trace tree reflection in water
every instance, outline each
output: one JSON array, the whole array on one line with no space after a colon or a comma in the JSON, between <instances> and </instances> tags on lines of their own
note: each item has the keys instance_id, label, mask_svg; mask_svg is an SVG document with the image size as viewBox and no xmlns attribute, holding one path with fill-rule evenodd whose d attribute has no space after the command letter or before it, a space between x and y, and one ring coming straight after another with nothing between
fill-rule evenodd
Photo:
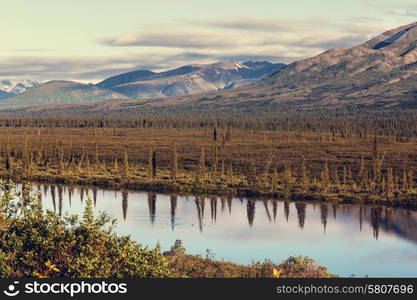
<instances>
[{"instance_id":1,"label":"tree reflection in water","mask_svg":"<svg viewBox=\"0 0 417 300\"><path fill-rule=\"evenodd\" d=\"M147 193L148 206L149 212L150 221L152 225L154 224L156 216L156 194L154 193Z\"/></svg>"},{"instance_id":2,"label":"tree reflection in water","mask_svg":"<svg viewBox=\"0 0 417 300\"><path fill-rule=\"evenodd\" d=\"M175 226L175 221L176 213L177 203L178 197L176 195L172 195L170 196L171 216L171 227L173 231Z\"/></svg>"},{"instance_id":3,"label":"tree reflection in water","mask_svg":"<svg viewBox=\"0 0 417 300\"><path fill-rule=\"evenodd\" d=\"M295 204L297 212L298 220L299 227L302 229L304 228L305 220L306 212L305 214L306 204L302 202L296 202Z\"/></svg>"},{"instance_id":4,"label":"tree reflection in water","mask_svg":"<svg viewBox=\"0 0 417 300\"><path fill-rule=\"evenodd\" d=\"M128 205L128 192L126 191L122 191L122 212L124 221L126 221Z\"/></svg>"},{"instance_id":5,"label":"tree reflection in water","mask_svg":"<svg viewBox=\"0 0 417 300\"><path fill-rule=\"evenodd\" d=\"M344 218L348 217L359 222L358 230L363 231L365 226L370 226L375 239L379 239L381 228L384 232L388 232L398 235L407 235L407 238L417 241L417 213L412 211L398 208L373 206L318 203L312 203L297 201L266 199L257 200L255 199L235 198L228 196L221 197L212 196L208 197L210 208L210 220L212 225L218 224L219 219L240 216L231 213L235 204L239 214L244 209L249 227L254 227L256 207L257 203L263 206L263 212L258 216L260 225L264 219L267 223L275 224L279 219L278 207L282 202L283 208L283 218L286 223L290 223L291 219L295 218L299 229L303 230L306 226L307 209L311 214L310 218L317 219L323 228L323 234L326 234L327 228L339 218ZM79 188L71 186L53 185L37 185L37 191L41 193L41 199L49 200L47 206L55 212L62 215L71 206L72 200L77 194L82 204L85 196L89 194L89 189L83 187ZM178 206L188 203L188 197L180 197L176 195L170 195L167 201L169 208L170 219L169 220L170 227L174 232L178 220L182 218L181 214L190 213L182 210L180 215L178 211ZM151 192L147 193L133 193L135 202L137 195L146 195L149 219L150 224L154 225L157 213L156 204L158 197L157 193ZM204 215L206 198L202 196L196 196L193 201L195 205L194 212L197 218L199 230L202 234L204 227ZM121 217L124 221L128 219L127 215L129 198L129 192L124 190L121 193L114 191L114 201L121 201L122 211ZM91 191L95 206L100 207L101 196L99 197L97 188L92 188ZM295 208L295 214L291 214L291 207ZM310 226L317 226L313 220ZM329 212L333 216L329 222ZM69 207L64 207L67 202ZM218 203L221 207L218 210ZM75 206L80 207L80 203ZM20 188L24 188L23 184Z\"/></svg>"}]
</instances>

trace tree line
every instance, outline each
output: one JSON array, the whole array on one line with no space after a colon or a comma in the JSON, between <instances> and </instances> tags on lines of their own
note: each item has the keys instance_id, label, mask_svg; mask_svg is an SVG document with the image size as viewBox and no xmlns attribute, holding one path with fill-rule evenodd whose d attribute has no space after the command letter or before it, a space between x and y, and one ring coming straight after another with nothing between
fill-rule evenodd
<instances>
[{"instance_id":1,"label":"tree line","mask_svg":"<svg viewBox=\"0 0 417 300\"><path fill-rule=\"evenodd\" d=\"M33 115L29 113L11 114L0 113L0 128L7 128L11 127L18 128L22 127L45 128L65 127L74 128L145 128L210 129L217 127L223 129L229 128L243 130L297 131L310 132L325 132L335 136L346 137L354 136L368 138L375 134L389 136L399 141L407 141L408 138L417 136L417 114L415 110L359 111L340 110L326 111L300 111L302 112L265 110L266 111L256 111L218 112L202 111L193 113L180 111L171 113L154 113L138 112L134 114L102 113L95 115L74 115L69 112L60 116L40 115Z\"/></svg>"}]
</instances>

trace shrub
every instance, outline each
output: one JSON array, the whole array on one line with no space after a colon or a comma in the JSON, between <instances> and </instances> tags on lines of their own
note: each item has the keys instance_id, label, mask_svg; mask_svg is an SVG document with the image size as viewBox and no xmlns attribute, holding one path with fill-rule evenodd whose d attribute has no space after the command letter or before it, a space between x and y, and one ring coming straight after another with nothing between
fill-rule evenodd
<instances>
[{"instance_id":1,"label":"shrub","mask_svg":"<svg viewBox=\"0 0 417 300\"><path fill-rule=\"evenodd\" d=\"M186 249L183 247L182 242L181 240L176 240L174 244L170 249L170 250L164 253L164 255L169 256L181 256L186 254Z\"/></svg>"},{"instance_id":2,"label":"shrub","mask_svg":"<svg viewBox=\"0 0 417 300\"><path fill-rule=\"evenodd\" d=\"M107 215L103 214L96 218L93 214L91 198L87 202L84 215L81 221L77 216L68 216L62 217L50 211L43 213L40 197L31 194L29 186L21 193L16 193L16 189L13 183L2 181L0 185L0 190L4 191L0 199L1 218L0 235L0 277L38 276L46 273L52 277L80 277L84 278L95 277L102 278L115 277L119 278L136 277L169 277L173 274L167 262L158 249L151 249L143 248L128 237L118 237L112 230L114 224ZM55 269L50 270L51 261Z\"/></svg>"},{"instance_id":3,"label":"shrub","mask_svg":"<svg viewBox=\"0 0 417 300\"><path fill-rule=\"evenodd\" d=\"M327 268L323 266L317 264L312 258L305 256L291 256L280 264L278 267L281 271L281 277L311 278L328 277L334 277L334 275L328 272Z\"/></svg>"},{"instance_id":4,"label":"shrub","mask_svg":"<svg viewBox=\"0 0 417 300\"><path fill-rule=\"evenodd\" d=\"M128 237L124 236L120 237L113 232L114 222L104 212L97 217L93 215L92 200L88 197L82 218L66 215L62 217L50 211L43 212L40 194L32 194L31 188L28 184L21 193L17 193L15 185L8 181L0 181L0 255L0 277L40 277L101 278L184 277L200 278L215 277L219 278L238 277L250 278L271 277L334 277L325 267L317 265L311 258L300 256L291 257L278 265L266 259L263 263L255 262L248 266L240 265L229 262L215 260L209 250L206 258L196 255L188 255L180 240L176 241L169 251L162 255L159 247L152 249L144 248Z\"/></svg>"},{"instance_id":5,"label":"shrub","mask_svg":"<svg viewBox=\"0 0 417 300\"><path fill-rule=\"evenodd\" d=\"M195 278L278 278L327 278L336 276L328 272L326 267L318 265L313 259L303 256L292 256L279 264L275 264L270 260L266 260L262 262L254 262L250 265L241 265L225 261L221 261L196 255L190 255L182 253L176 256L171 250L168 257L171 267L177 272L175 276L181 276Z\"/></svg>"}]
</instances>

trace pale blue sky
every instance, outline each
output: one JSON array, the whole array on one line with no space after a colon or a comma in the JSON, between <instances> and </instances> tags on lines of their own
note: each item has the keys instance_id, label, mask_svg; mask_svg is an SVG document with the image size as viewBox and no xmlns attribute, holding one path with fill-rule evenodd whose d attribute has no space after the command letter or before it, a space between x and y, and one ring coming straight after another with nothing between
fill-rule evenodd
<instances>
[{"instance_id":1,"label":"pale blue sky","mask_svg":"<svg viewBox=\"0 0 417 300\"><path fill-rule=\"evenodd\" d=\"M292 0L222 1L216 0L206 1L186 0L166 1L156 0L152 1L122 0L117 1L81 0L64 1L52 0L25 1L21 0L0 0L0 14L2 45L0 49L0 79L13 78L45 80L64 79L95 82L105 77L127 71L143 68L154 70L162 70L192 63L208 63L223 59L248 60L266 60L288 62L314 55L333 47L349 47L362 42L386 30L417 20L417 3L410 1L381 0L377 1L369 0L336 1L326 0Z\"/></svg>"}]
</instances>

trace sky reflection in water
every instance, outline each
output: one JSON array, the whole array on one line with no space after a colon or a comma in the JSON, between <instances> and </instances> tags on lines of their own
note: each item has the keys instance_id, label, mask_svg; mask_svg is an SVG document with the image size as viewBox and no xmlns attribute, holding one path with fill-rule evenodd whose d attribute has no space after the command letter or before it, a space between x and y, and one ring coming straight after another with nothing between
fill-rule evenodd
<instances>
[{"instance_id":1,"label":"sky reflection in water","mask_svg":"<svg viewBox=\"0 0 417 300\"><path fill-rule=\"evenodd\" d=\"M291 255L307 255L328 267L330 271L343 276L354 275L359 276L384 277L417 276L417 213L401 209L348 205L340 205L269 200L255 200L221 197L194 197L172 196L141 192L123 192L60 186L43 185L34 187L42 192L44 208L54 210L59 213L81 214L83 210L86 197L90 196L94 199L95 211L105 211L118 220L116 231L121 234L128 235L141 243L154 247L158 241L164 250L169 249L176 239L181 239L189 253L204 254L208 248L213 251L217 258L247 264L254 260L263 260L267 258L279 262Z\"/></svg>"}]
</instances>

